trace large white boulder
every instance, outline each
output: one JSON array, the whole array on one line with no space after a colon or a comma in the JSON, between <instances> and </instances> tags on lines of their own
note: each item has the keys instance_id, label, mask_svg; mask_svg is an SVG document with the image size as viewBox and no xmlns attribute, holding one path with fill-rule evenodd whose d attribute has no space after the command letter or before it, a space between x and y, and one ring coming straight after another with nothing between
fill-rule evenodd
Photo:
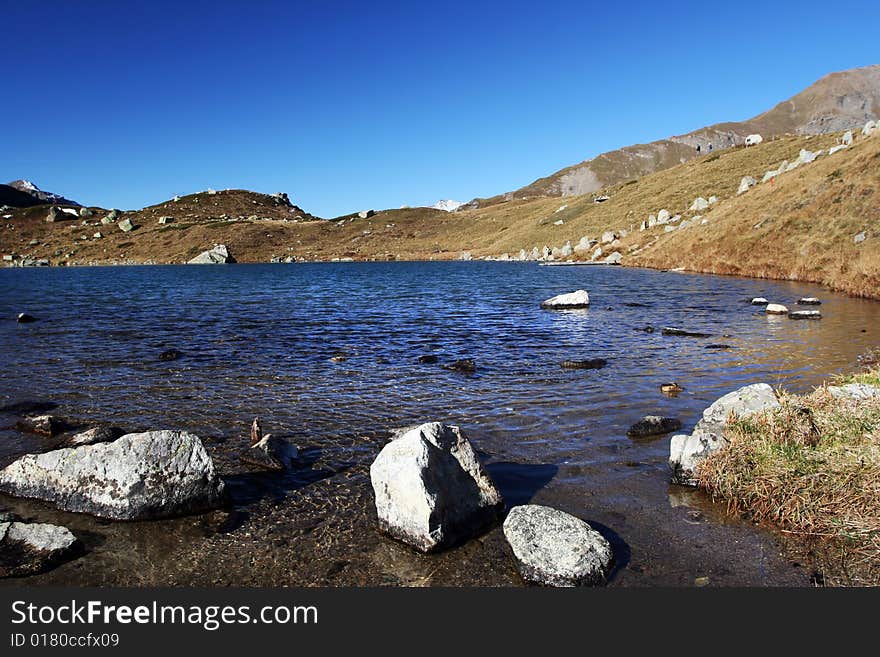
<instances>
[{"instance_id":1,"label":"large white boulder","mask_svg":"<svg viewBox=\"0 0 880 657\"><path fill-rule=\"evenodd\" d=\"M25 455L0 471L0 492L48 501L65 510L122 520L161 518L203 511L220 505L224 497L224 485L215 472L213 462L198 437L191 433L179 431L152 431L121 436L114 441Z\"/></svg>"},{"instance_id":2,"label":"large white boulder","mask_svg":"<svg viewBox=\"0 0 880 657\"><path fill-rule=\"evenodd\" d=\"M0 520L0 578L24 576L44 571L71 557L79 546L77 539L67 528L50 524L17 522L13 520L5 521Z\"/></svg>"},{"instance_id":3,"label":"large white boulder","mask_svg":"<svg viewBox=\"0 0 880 657\"><path fill-rule=\"evenodd\" d=\"M524 505L512 508L503 525L504 535L513 553L519 572L527 581L550 586L572 586L600 584L605 582L613 561L613 552L607 540L587 523L572 515L549 507L537 505Z\"/></svg>"},{"instance_id":4,"label":"large white boulder","mask_svg":"<svg viewBox=\"0 0 880 657\"><path fill-rule=\"evenodd\" d=\"M484 531L498 520L505 506L502 495L480 464L476 454L463 432L457 427L435 422L421 425L385 445L369 469L380 529L423 552L436 551L465 541Z\"/></svg>"},{"instance_id":5,"label":"large white boulder","mask_svg":"<svg viewBox=\"0 0 880 657\"><path fill-rule=\"evenodd\" d=\"M869 384L852 383L835 386L828 386L828 392L834 397L840 399L854 399L858 400L869 399L876 397L880 397L880 388Z\"/></svg>"},{"instance_id":6,"label":"large white boulder","mask_svg":"<svg viewBox=\"0 0 880 657\"><path fill-rule=\"evenodd\" d=\"M590 302L588 291L583 290L578 290L574 292L558 295L546 300L541 303L541 307L545 309L562 309L585 308L589 306Z\"/></svg>"},{"instance_id":7,"label":"large white boulder","mask_svg":"<svg viewBox=\"0 0 880 657\"><path fill-rule=\"evenodd\" d=\"M665 224L669 222L671 216L668 210L662 209L657 213L656 223L659 225Z\"/></svg>"},{"instance_id":8,"label":"large white boulder","mask_svg":"<svg viewBox=\"0 0 880 657\"><path fill-rule=\"evenodd\" d=\"M187 264L217 264L234 263L237 261L231 255L228 249L225 245L216 245L211 249L203 252L197 256L189 260Z\"/></svg>"},{"instance_id":9,"label":"large white boulder","mask_svg":"<svg viewBox=\"0 0 880 657\"><path fill-rule=\"evenodd\" d=\"M759 383L746 386L725 395L704 410L702 417L695 427L691 435L676 435L671 439L669 464L672 470L672 480L677 484L696 485L694 477L696 465L700 460L726 446L728 442L724 434L729 417L745 417L761 411L779 407L779 402L774 391L768 384Z\"/></svg>"},{"instance_id":10,"label":"large white boulder","mask_svg":"<svg viewBox=\"0 0 880 657\"><path fill-rule=\"evenodd\" d=\"M789 310L787 307L781 304L773 303L768 303L765 308L765 312L768 314L772 314L781 315L788 314Z\"/></svg>"},{"instance_id":11,"label":"large white boulder","mask_svg":"<svg viewBox=\"0 0 880 657\"><path fill-rule=\"evenodd\" d=\"M752 187L756 185L757 183L756 179L751 176L746 176L742 178L737 191L738 195L746 192Z\"/></svg>"}]
</instances>

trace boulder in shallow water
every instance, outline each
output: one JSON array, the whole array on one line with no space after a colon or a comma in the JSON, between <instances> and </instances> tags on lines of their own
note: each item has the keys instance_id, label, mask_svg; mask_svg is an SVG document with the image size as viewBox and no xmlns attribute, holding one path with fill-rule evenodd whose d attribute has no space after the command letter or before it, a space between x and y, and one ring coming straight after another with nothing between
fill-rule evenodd
<instances>
[{"instance_id":1,"label":"boulder in shallow water","mask_svg":"<svg viewBox=\"0 0 880 657\"><path fill-rule=\"evenodd\" d=\"M16 322L21 323L31 323L37 321L35 317L27 313L18 313Z\"/></svg>"},{"instance_id":2,"label":"boulder in shallow water","mask_svg":"<svg viewBox=\"0 0 880 657\"><path fill-rule=\"evenodd\" d=\"M574 292L558 295L542 302L541 307L545 309L572 309L585 308L589 307L590 301L588 292L584 290L578 290Z\"/></svg>"},{"instance_id":3,"label":"boulder in shallow water","mask_svg":"<svg viewBox=\"0 0 880 657\"><path fill-rule=\"evenodd\" d=\"M299 450L295 445L285 438L281 437L276 437L271 434L267 434L249 448L241 457L245 462L272 470L284 470L292 468L299 457Z\"/></svg>"},{"instance_id":4,"label":"boulder in shallow water","mask_svg":"<svg viewBox=\"0 0 880 657\"><path fill-rule=\"evenodd\" d=\"M763 305L765 306L769 304L769 302L766 298L762 297L756 297L751 299L750 303L752 304L750 305Z\"/></svg>"},{"instance_id":5,"label":"boulder in shallow water","mask_svg":"<svg viewBox=\"0 0 880 657\"><path fill-rule=\"evenodd\" d=\"M764 310L768 314L772 314L781 315L788 314L789 311L787 307L781 304L769 303Z\"/></svg>"},{"instance_id":6,"label":"boulder in shallow water","mask_svg":"<svg viewBox=\"0 0 880 657\"><path fill-rule=\"evenodd\" d=\"M482 467L473 448L462 431L457 427L435 422L421 425L386 445L369 468L380 529L423 552L436 551L465 541L483 532L498 520L504 508L503 498L492 480Z\"/></svg>"},{"instance_id":7,"label":"boulder in shallow water","mask_svg":"<svg viewBox=\"0 0 880 657\"><path fill-rule=\"evenodd\" d=\"M65 527L48 524L11 521L3 521L0 517L0 578L29 575L45 571L75 556L81 546L74 535Z\"/></svg>"},{"instance_id":8,"label":"boulder in shallow water","mask_svg":"<svg viewBox=\"0 0 880 657\"><path fill-rule=\"evenodd\" d=\"M661 330L661 334L670 336L685 337L691 337L704 338L711 337L711 334L695 331L681 329L674 327L663 327Z\"/></svg>"},{"instance_id":9,"label":"boulder in shallow water","mask_svg":"<svg viewBox=\"0 0 880 657\"><path fill-rule=\"evenodd\" d=\"M63 432L69 428L67 423L61 419L51 415L41 415L39 416L29 416L23 418L17 422L16 428L21 431L43 435L51 437Z\"/></svg>"},{"instance_id":10,"label":"boulder in shallow water","mask_svg":"<svg viewBox=\"0 0 880 657\"><path fill-rule=\"evenodd\" d=\"M474 359L459 359L450 364L442 366L445 369L461 373L471 374L476 372L477 368Z\"/></svg>"},{"instance_id":11,"label":"boulder in shallow water","mask_svg":"<svg viewBox=\"0 0 880 657\"><path fill-rule=\"evenodd\" d=\"M802 297L797 302L798 305L821 305L821 301L815 297Z\"/></svg>"},{"instance_id":12,"label":"boulder in shallow water","mask_svg":"<svg viewBox=\"0 0 880 657\"><path fill-rule=\"evenodd\" d=\"M661 435L679 430L682 426L680 421L675 418L656 416L645 416L638 422L632 425L627 432L627 436L634 438L642 438L652 436Z\"/></svg>"},{"instance_id":13,"label":"boulder in shallow water","mask_svg":"<svg viewBox=\"0 0 880 657\"><path fill-rule=\"evenodd\" d=\"M674 483L697 485L694 476L697 463L702 459L727 445L728 442L724 434L729 416L746 417L758 412L779 407L779 402L771 386L763 382L746 386L724 395L704 410L702 417L695 427L691 435L675 435L671 439L669 464L673 472L672 479Z\"/></svg>"},{"instance_id":14,"label":"boulder in shallow water","mask_svg":"<svg viewBox=\"0 0 880 657\"><path fill-rule=\"evenodd\" d=\"M808 320L817 320L822 318L821 312L817 310L798 310L796 311L790 311L788 315L790 319L799 320L807 319Z\"/></svg>"},{"instance_id":15,"label":"boulder in shallow water","mask_svg":"<svg viewBox=\"0 0 880 657\"><path fill-rule=\"evenodd\" d=\"M109 426L98 426L76 434L65 441L65 446L70 447L76 447L106 442L111 442L125 434L120 428Z\"/></svg>"},{"instance_id":16,"label":"boulder in shallow water","mask_svg":"<svg viewBox=\"0 0 880 657\"><path fill-rule=\"evenodd\" d=\"M236 262L225 245L221 244L213 246L213 248L203 252L197 256L189 260L187 264L223 264Z\"/></svg>"},{"instance_id":17,"label":"boulder in shallow water","mask_svg":"<svg viewBox=\"0 0 880 657\"><path fill-rule=\"evenodd\" d=\"M0 491L16 496L46 500L65 510L122 520L151 519L201 512L221 505L224 500L224 485L215 472L213 462L198 437L185 431L152 431L125 435L112 442L60 449L40 454L25 455L0 471Z\"/></svg>"},{"instance_id":18,"label":"boulder in shallow water","mask_svg":"<svg viewBox=\"0 0 880 657\"><path fill-rule=\"evenodd\" d=\"M542 585L566 587L604 584L613 562L613 551L607 540L587 523L572 515L549 507L537 505L525 505L512 508L503 525L503 533L512 551L519 571L525 580Z\"/></svg>"},{"instance_id":19,"label":"boulder in shallow water","mask_svg":"<svg viewBox=\"0 0 880 657\"><path fill-rule=\"evenodd\" d=\"M575 360L566 360L561 363L561 367L565 369L599 369L604 368L607 364L607 360L600 358L593 358L595 359Z\"/></svg>"}]
</instances>

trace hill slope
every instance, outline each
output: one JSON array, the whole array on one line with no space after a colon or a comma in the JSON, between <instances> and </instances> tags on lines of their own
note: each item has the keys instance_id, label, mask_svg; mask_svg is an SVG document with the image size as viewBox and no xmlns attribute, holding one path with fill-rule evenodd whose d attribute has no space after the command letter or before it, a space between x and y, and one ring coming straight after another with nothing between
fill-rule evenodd
<instances>
[{"instance_id":1,"label":"hill slope","mask_svg":"<svg viewBox=\"0 0 880 657\"><path fill-rule=\"evenodd\" d=\"M830 133L863 126L866 121L880 119L880 64L829 74L788 100L747 121L716 124L685 134L645 144L634 145L604 153L590 160L565 168L515 191L486 199L475 199L470 205L476 207L537 196L573 196L595 192L604 187L633 179L686 162L699 156L695 148L699 145L702 153L708 152L710 144L717 150L744 143L746 135L757 133L765 138L789 134L809 135Z\"/></svg>"}]
</instances>

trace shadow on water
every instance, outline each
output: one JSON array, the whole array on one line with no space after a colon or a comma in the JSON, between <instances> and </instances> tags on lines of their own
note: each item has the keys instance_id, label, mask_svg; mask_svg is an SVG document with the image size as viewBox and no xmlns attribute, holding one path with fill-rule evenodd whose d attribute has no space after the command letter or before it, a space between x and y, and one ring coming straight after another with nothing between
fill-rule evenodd
<instances>
[{"instance_id":1,"label":"shadow on water","mask_svg":"<svg viewBox=\"0 0 880 657\"><path fill-rule=\"evenodd\" d=\"M501 492L508 507L512 507L529 503L536 493L549 484L558 472L558 467L553 464L524 464L504 461L489 464L484 466Z\"/></svg>"},{"instance_id":2,"label":"shadow on water","mask_svg":"<svg viewBox=\"0 0 880 657\"><path fill-rule=\"evenodd\" d=\"M593 520L589 520L589 525L603 536L609 543L612 549L614 557L614 563L612 568L607 577L607 581L612 581L617 574L628 566L631 558L631 551L629 545L614 530L603 524Z\"/></svg>"}]
</instances>

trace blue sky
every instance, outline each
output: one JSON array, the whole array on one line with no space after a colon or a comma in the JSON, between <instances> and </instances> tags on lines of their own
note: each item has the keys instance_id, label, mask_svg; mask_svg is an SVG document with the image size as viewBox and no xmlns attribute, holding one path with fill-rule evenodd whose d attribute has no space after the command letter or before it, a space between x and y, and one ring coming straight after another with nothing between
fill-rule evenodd
<instances>
[{"instance_id":1,"label":"blue sky","mask_svg":"<svg viewBox=\"0 0 880 657\"><path fill-rule=\"evenodd\" d=\"M562 2L222 2L0 1L5 92L0 98L3 131L0 182L22 177L87 204L132 209L210 187L284 191L303 209L327 217L362 209L431 204L442 197L463 200L504 192L610 149L681 133L718 121L747 119L801 90L826 73L880 62L875 5L843 0L816 10L801 2L744 3Z\"/></svg>"}]
</instances>

